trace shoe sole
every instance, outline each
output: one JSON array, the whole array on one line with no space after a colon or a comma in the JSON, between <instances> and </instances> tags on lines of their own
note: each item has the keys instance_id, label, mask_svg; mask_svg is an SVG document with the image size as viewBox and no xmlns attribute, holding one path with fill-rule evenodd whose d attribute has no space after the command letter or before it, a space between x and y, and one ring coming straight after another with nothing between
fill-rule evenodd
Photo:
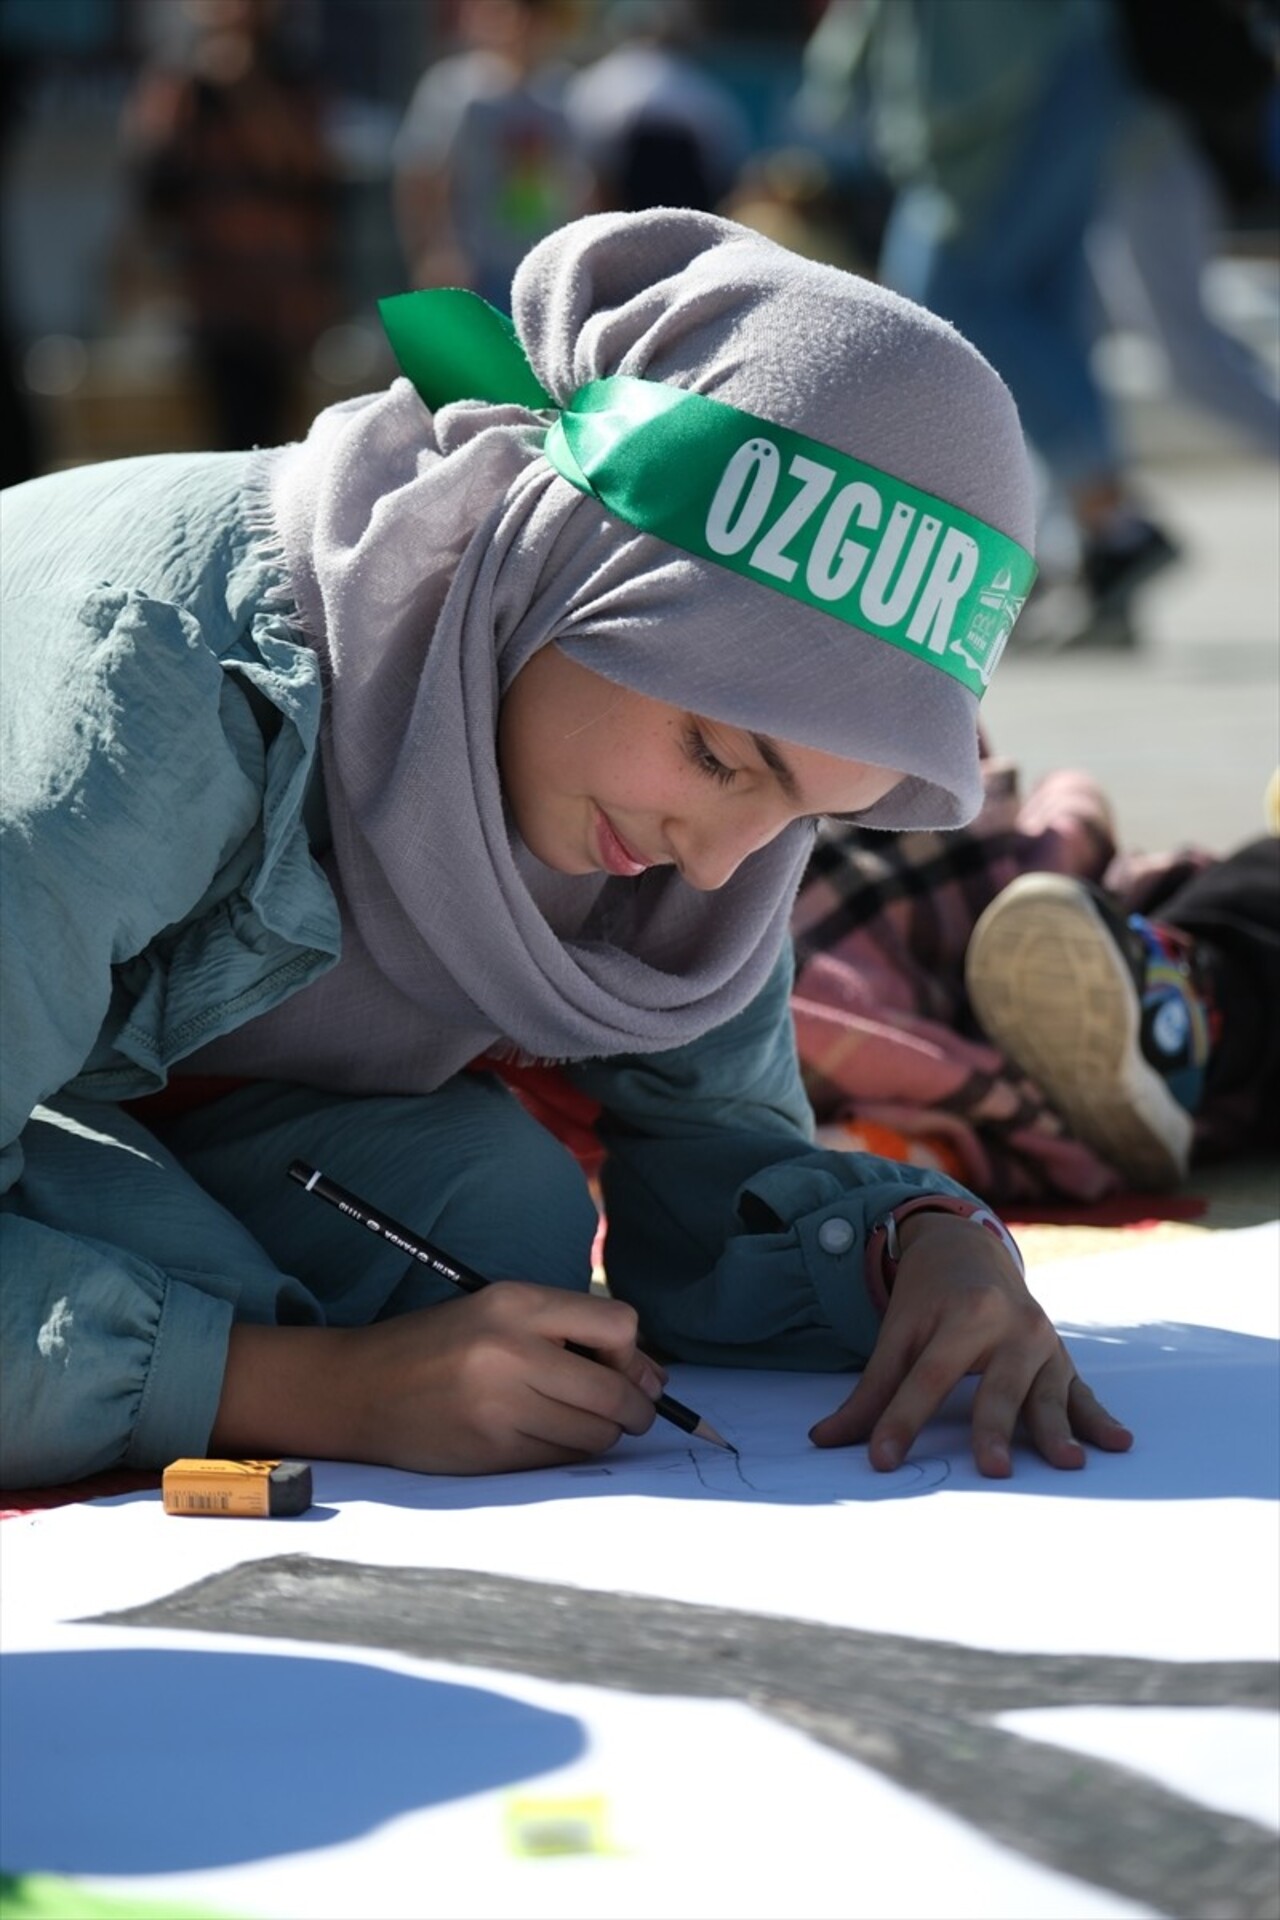
<instances>
[{"instance_id":1,"label":"shoe sole","mask_svg":"<svg viewBox=\"0 0 1280 1920\"><path fill-rule=\"evenodd\" d=\"M973 1010L987 1036L1042 1089L1073 1133L1123 1173L1134 1186L1155 1189L1175 1185L1186 1175L1194 1123L1140 1051L1140 1006L1131 973L1089 894L1061 875L1034 874L1015 881L978 919L966 955L966 983Z\"/></svg>"}]
</instances>

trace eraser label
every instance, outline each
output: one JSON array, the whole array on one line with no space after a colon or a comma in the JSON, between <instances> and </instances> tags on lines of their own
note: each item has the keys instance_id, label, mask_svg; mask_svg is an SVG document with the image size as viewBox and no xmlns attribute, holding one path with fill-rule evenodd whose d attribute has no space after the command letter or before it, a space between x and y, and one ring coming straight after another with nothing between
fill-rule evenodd
<instances>
[{"instance_id":1,"label":"eraser label","mask_svg":"<svg viewBox=\"0 0 1280 1920\"><path fill-rule=\"evenodd\" d=\"M271 1474L280 1464L280 1460L238 1461L182 1459L165 1468L162 1478L163 1502L166 1514L213 1517L269 1517L271 1510Z\"/></svg>"}]
</instances>

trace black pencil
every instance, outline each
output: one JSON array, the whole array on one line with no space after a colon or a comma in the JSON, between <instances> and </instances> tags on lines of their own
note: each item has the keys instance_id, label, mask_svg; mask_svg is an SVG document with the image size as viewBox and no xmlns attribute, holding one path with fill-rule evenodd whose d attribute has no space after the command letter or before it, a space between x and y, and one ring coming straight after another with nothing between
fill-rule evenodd
<instances>
[{"instance_id":1,"label":"black pencil","mask_svg":"<svg viewBox=\"0 0 1280 1920\"><path fill-rule=\"evenodd\" d=\"M351 1220L385 1239L465 1293L474 1293L491 1284L487 1277L457 1261L387 1215L377 1210L317 1170L296 1159L288 1168L289 1177L342 1212ZM684 1431L732 1453L738 1451L693 1410L665 1392L654 1402L656 1413ZM574 1343L569 1343L572 1350L589 1358L596 1357Z\"/></svg>"}]
</instances>

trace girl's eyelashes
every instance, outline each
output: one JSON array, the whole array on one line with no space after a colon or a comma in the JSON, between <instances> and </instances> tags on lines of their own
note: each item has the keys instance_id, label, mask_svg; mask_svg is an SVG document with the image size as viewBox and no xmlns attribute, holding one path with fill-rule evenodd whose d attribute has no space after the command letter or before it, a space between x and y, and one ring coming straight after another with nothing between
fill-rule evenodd
<instances>
[{"instance_id":1,"label":"girl's eyelashes","mask_svg":"<svg viewBox=\"0 0 1280 1920\"><path fill-rule=\"evenodd\" d=\"M729 786L737 776L737 770L728 766L716 756L696 722L690 721L685 724L683 736L683 748L687 758L705 775L723 786Z\"/></svg>"},{"instance_id":2,"label":"girl's eyelashes","mask_svg":"<svg viewBox=\"0 0 1280 1920\"><path fill-rule=\"evenodd\" d=\"M685 721L682 732L682 747L686 758L706 777L727 788L737 779L741 770L730 766L717 757L697 720L690 718ZM824 826L854 826L862 824L864 812L860 810L849 813L833 813L802 816L801 822L815 837Z\"/></svg>"}]
</instances>

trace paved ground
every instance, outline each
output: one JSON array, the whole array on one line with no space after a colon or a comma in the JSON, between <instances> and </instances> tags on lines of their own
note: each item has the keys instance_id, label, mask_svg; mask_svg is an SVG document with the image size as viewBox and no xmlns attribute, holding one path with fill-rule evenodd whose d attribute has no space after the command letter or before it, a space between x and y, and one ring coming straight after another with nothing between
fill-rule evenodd
<instances>
[{"instance_id":1,"label":"paved ground","mask_svg":"<svg viewBox=\"0 0 1280 1920\"><path fill-rule=\"evenodd\" d=\"M1280 760L1280 466L1218 454L1208 459L1155 447L1139 472L1140 485L1162 521L1184 545L1185 559L1153 583L1138 605L1139 646L1132 652L1085 650L1054 653L1012 642L983 708L997 750L1018 760L1030 778L1062 764L1080 765L1099 776L1116 805L1124 844L1150 851L1192 842L1222 853L1262 830L1264 788Z\"/></svg>"}]
</instances>

